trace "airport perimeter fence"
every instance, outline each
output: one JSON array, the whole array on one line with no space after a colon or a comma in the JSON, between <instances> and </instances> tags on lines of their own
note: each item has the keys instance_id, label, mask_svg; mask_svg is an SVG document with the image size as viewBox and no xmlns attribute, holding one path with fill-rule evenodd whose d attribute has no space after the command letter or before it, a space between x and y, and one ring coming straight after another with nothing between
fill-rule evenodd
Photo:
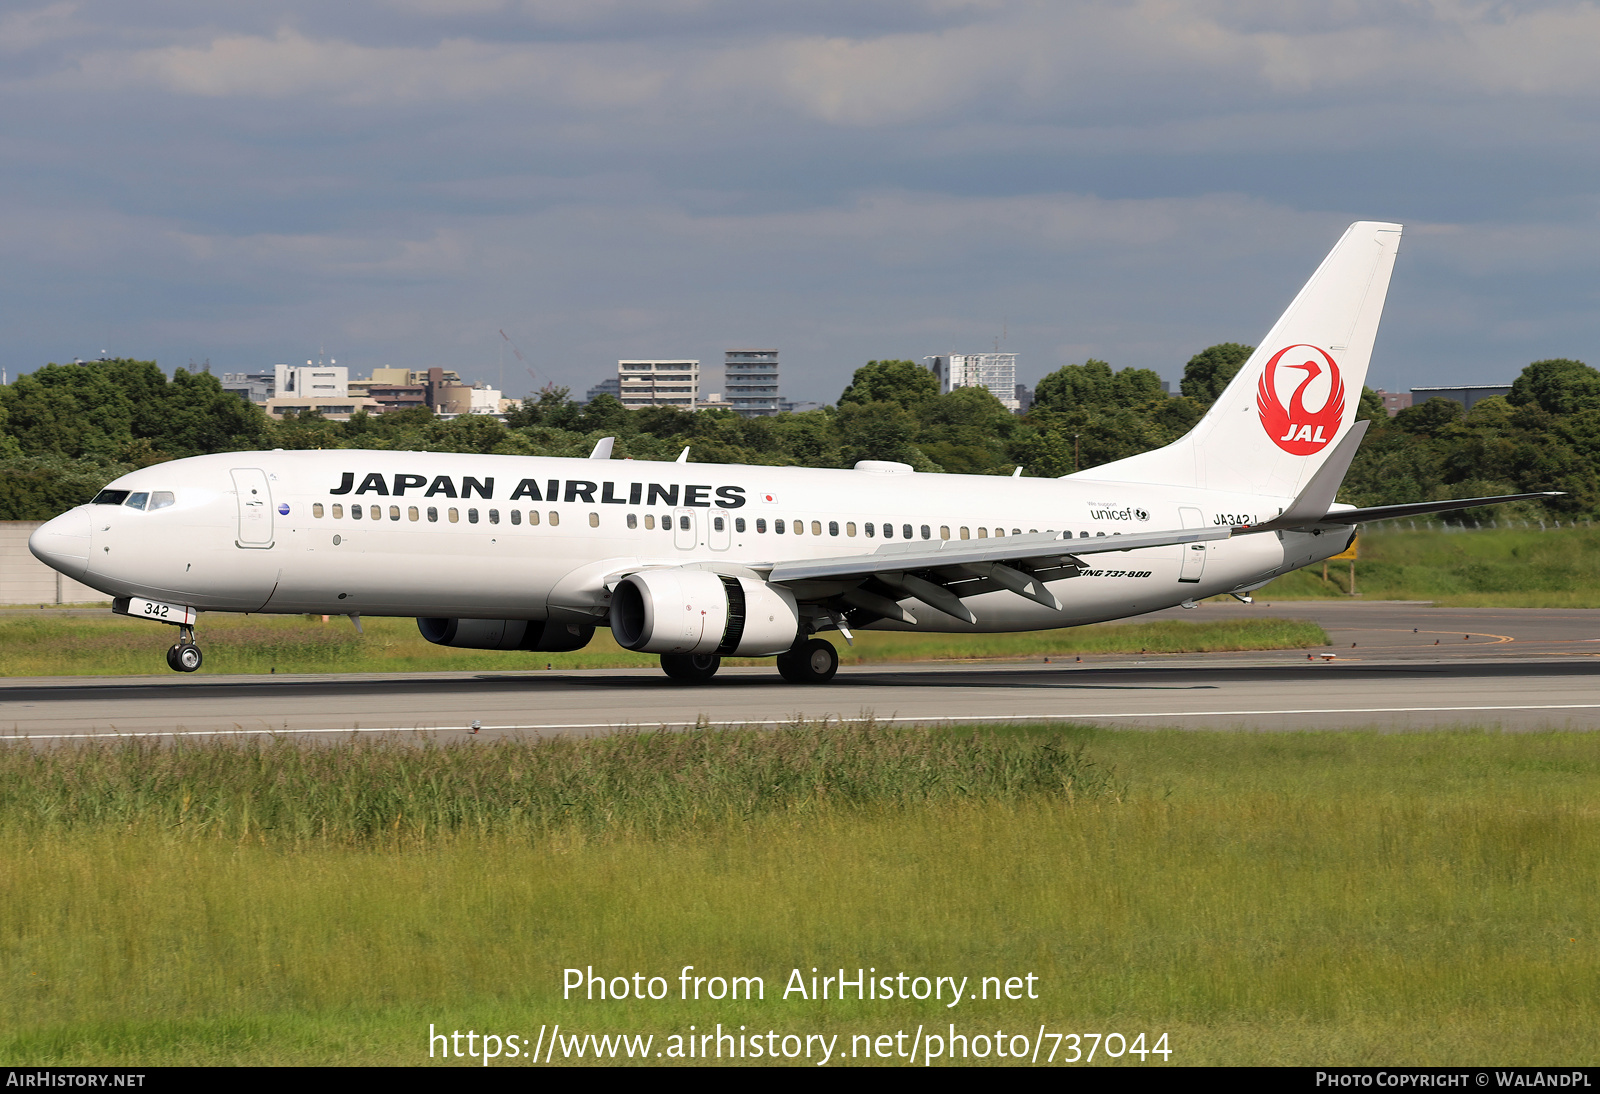
<instances>
[{"instance_id":1,"label":"airport perimeter fence","mask_svg":"<svg viewBox=\"0 0 1600 1094\"><path fill-rule=\"evenodd\" d=\"M1453 523L1438 521L1405 519L1369 523L1364 526L1366 532L1403 531L1435 531L1445 533L1453 533L1500 529L1548 531L1584 527L1593 528L1593 521L1589 519L1551 520L1493 520L1482 522L1476 520Z\"/></svg>"}]
</instances>

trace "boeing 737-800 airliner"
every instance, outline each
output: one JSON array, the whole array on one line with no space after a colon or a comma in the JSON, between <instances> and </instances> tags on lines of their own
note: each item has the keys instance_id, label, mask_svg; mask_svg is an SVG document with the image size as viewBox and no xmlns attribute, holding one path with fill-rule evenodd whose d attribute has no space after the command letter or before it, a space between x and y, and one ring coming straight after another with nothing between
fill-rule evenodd
<instances>
[{"instance_id":1,"label":"boeing 737-800 airliner","mask_svg":"<svg viewBox=\"0 0 1600 1094\"><path fill-rule=\"evenodd\" d=\"M355 450L230 453L179 460L134 471L34 532L29 547L46 564L109 595L120 612L178 626L167 662L181 672L200 667L195 621L203 611L412 616L432 643L479 649L554 651L579 649L604 625L626 649L659 653L664 670L677 680L708 680L724 655L776 656L780 673L792 682L826 682L838 667L834 646L816 633L854 628L978 632L1057 628L1130 616L1230 592L1243 598L1277 576L1344 551L1360 522L1542 495L1353 509L1334 498L1367 425L1354 419L1401 233L1399 224L1354 223L1205 416L1188 435L1163 448L1058 479L922 474L903 464L868 461L846 470L609 460L608 441L588 459Z\"/></svg>"}]
</instances>

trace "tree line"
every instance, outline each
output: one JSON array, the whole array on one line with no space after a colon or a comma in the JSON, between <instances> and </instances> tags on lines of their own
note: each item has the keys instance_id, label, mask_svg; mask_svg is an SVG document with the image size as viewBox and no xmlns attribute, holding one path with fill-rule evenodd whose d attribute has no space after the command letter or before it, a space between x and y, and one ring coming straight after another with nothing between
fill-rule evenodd
<instances>
[{"instance_id":1,"label":"tree line","mask_svg":"<svg viewBox=\"0 0 1600 1094\"><path fill-rule=\"evenodd\" d=\"M614 456L671 461L688 445L692 462L847 467L862 459L895 460L925 471L970 474L1061 476L1160 446L1180 437L1195 424L1252 352L1251 346L1228 342L1205 349L1186 362L1178 396L1166 395L1156 372L1091 360L1062 367L1039 380L1029 412L1014 415L984 388L940 392L934 375L910 360L873 360L857 370L834 406L747 420L724 408L692 412L663 407L629 410L608 394L579 406L563 388L547 388L501 421L484 415L441 420L424 408L332 421L310 413L273 420L260 408L224 390L210 372L179 369L169 379L153 361L119 359L44 367L0 389L0 520L43 520L90 498L107 481L138 467L205 453L267 449L356 448L584 457L600 437L616 437ZM1545 490L1567 491L1547 507L1560 516L1592 515L1600 505L1600 372L1576 360L1535 361L1522 371L1507 397L1483 400L1466 413L1459 402L1435 398L1388 419L1375 392L1363 388L1358 416L1373 421L1340 498L1367 505Z\"/></svg>"}]
</instances>

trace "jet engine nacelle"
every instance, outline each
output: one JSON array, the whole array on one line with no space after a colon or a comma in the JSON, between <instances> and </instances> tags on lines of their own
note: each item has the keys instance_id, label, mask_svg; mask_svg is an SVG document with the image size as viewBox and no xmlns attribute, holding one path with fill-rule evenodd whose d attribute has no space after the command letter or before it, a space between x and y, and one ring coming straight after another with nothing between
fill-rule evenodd
<instances>
[{"instance_id":1,"label":"jet engine nacelle","mask_svg":"<svg viewBox=\"0 0 1600 1094\"><path fill-rule=\"evenodd\" d=\"M622 580L613 593L610 612L611 629L620 646L639 652L763 656L786 652L794 645L801 625L795 599L788 590L758 580L687 569L662 569L639 572Z\"/></svg>"},{"instance_id":2,"label":"jet engine nacelle","mask_svg":"<svg viewBox=\"0 0 1600 1094\"><path fill-rule=\"evenodd\" d=\"M422 635L429 643L458 648L552 652L565 652L584 648L593 637L594 626L556 623L545 621L466 619L417 617L417 624Z\"/></svg>"}]
</instances>

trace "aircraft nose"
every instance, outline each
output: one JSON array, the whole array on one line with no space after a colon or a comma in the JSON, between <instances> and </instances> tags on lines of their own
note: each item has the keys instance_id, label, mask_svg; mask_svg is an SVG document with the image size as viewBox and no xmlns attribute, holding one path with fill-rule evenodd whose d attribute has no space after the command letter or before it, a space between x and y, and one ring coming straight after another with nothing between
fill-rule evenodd
<instances>
[{"instance_id":1,"label":"aircraft nose","mask_svg":"<svg viewBox=\"0 0 1600 1094\"><path fill-rule=\"evenodd\" d=\"M45 523L30 536L29 548L33 555L48 566L74 579L81 579L87 574L90 549L91 517L87 507L78 507Z\"/></svg>"}]
</instances>

